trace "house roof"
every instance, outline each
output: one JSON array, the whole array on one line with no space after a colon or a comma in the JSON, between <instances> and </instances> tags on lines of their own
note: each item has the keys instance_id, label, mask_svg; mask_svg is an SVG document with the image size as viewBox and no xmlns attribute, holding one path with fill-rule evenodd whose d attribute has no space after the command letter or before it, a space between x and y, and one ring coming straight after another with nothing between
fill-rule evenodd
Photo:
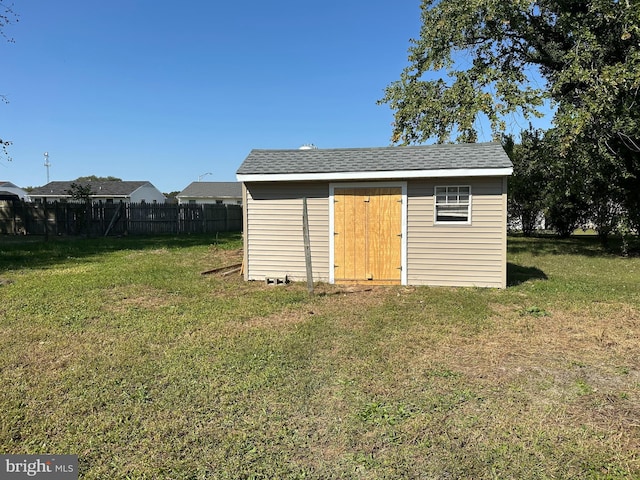
<instances>
[{"instance_id":1,"label":"house roof","mask_svg":"<svg viewBox=\"0 0 640 480\"><path fill-rule=\"evenodd\" d=\"M0 190L0 200L6 201L7 200L19 200L20 196L17 194L8 191L2 190Z\"/></svg>"},{"instance_id":2,"label":"house roof","mask_svg":"<svg viewBox=\"0 0 640 480\"><path fill-rule=\"evenodd\" d=\"M425 146L416 146L334 149L288 150L252 150L236 172L238 180L247 181L350 179L401 178L415 177L511 175L513 166L500 143L478 143L476 144L441 144Z\"/></svg>"},{"instance_id":3,"label":"house roof","mask_svg":"<svg viewBox=\"0 0 640 480\"><path fill-rule=\"evenodd\" d=\"M148 185L152 185L147 181L91 181L87 182L65 181L53 181L41 187L34 188L30 194L31 197L64 196L69 196L68 191L73 183L84 185L91 185L94 197L106 196L111 197L125 197L129 196L139 188Z\"/></svg>"},{"instance_id":4,"label":"house roof","mask_svg":"<svg viewBox=\"0 0 640 480\"><path fill-rule=\"evenodd\" d=\"M0 200L28 199L28 193L22 188L17 186L13 183L8 181L0 181Z\"/></svg>"},{"instance_id":5,"label":"house roof","mask_svg":"<svg viewBox=\"0 0 640 480\"><path fill-rule=\"evenodd\" d=\"M237 182L193 182L177 195L177 197L217 198L242 198L242 188L241 183Z\"/></svg>"}]
</instances>

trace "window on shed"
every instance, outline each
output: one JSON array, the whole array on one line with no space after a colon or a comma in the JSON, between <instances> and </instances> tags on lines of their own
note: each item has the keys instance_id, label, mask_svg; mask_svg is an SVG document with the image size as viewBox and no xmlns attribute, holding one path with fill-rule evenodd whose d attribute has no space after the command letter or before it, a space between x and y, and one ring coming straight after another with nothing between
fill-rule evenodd
<instances>
[{"instance_id":1,"label":"window on shed","mask_svg":"<svg viewBox=\"0 0 640 480\"><path fill-rule=\"evenodd\" d=\"M471 215L471 197L470 186L435 186L435 223L470 223Z\"/></svg>"}]
</instances>

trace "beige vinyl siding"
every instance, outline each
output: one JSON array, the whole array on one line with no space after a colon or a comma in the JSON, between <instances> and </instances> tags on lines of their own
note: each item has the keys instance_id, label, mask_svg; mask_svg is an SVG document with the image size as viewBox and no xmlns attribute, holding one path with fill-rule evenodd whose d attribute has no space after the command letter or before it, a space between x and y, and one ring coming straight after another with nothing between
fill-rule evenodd
<instances>
[{"instance_id":1,"label":"beige vinyl siding","mask_svg":"<svg viewBox=\"0 0 640 480\"><path fill-rule=\"evenodd\" d=\"M506 287L506 184L501 176L494 178L447 178L410 181L408 185L407 279L409 284L420 285ZM434 186L467 185L471 186L471 224L434 224Z\"/></svg>"},{"instance_id":2,"label":"beige vinyl siding","mask_svg":"<svg viewBox=\"0 0 640 480\"><path fill-rule=\"evenodd\" d=\"M408 179L407 188L407 283L411 285L506 287L506 178L499 177L477 178ZM328 182L257 182L245 184L245 279L263 281L267 277L280 277L287 275L292 281L305 281L306 275L302 226L302 197L307 196L314 281L328 281L330 269ZM471 224L434 224L434 188L436 186L467 185L471 186Z\"/></svg>"},{"instance_id":3,"label":"beige vinyl siding","mask_svg":"<svg viewBox=\"0 0 640 480\"><path fill-rule=\"evenodd\" d=\"M301 183L246 183L245 224L245 278L249 280L263 280L267 278L286 276L293 281L306 281L306 269L302 225L303 197L307 197L313 275L314 281L329 281L329 224L328 183Z\"/></svg>"}]
</instances>

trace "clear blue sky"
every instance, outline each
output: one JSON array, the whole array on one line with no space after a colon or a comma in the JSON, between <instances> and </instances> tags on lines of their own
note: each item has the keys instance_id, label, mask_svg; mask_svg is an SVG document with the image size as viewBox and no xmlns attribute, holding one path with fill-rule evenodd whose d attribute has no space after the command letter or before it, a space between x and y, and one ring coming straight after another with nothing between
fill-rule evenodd
<instances>
[{"instance_id":1,"label":"clear blue sky","mask_svg":"<svg viewBox=\"0 0 640 480\"><path fill-rule=\"evenodd\" d=\"M310 142L321 148L386 146L390 143L393 115L388 105L375 105L387 84L398 79L407 62L408 39L418 37L420 24L419 0L324 0L320 2L285 0L229 2L190 0L183 2L156 0L69 1L33 0L14 2L20 21L6 30L16 43L0 42L2 69L0 91L11 103L0 105L0 137L15 142L10 148L12 162L0 161L0 178L23 187L45 185L47 178L43 152L49 152L50 180L72 180L82 175L113 176L128 180L149 180L163 192L180 191L204 173L203 181L234 181L237 168L252 148L296 148Z\"/></svg>"}]
</instances>

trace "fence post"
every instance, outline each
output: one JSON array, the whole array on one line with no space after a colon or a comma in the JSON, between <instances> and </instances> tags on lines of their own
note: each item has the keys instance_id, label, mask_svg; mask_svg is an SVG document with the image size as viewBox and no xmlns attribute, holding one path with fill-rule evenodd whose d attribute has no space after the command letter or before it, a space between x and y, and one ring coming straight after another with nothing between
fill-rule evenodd
<instances>
[{"instance_id":1,"label":"fence post","mask_svg":"<svg viewBox=\"0 0 640 480\"><path fill-rule=\"evenodd\" d=\"M303 226L303 239L305 256L305 260L307 283L308 293L313 296L314 293L314 289L312 267L312 262L310 246L310 238L307 203L307 197L303 197L303 210L302 214Z\"/></svg>"},{"instance_id":2,"label":"fence post","mask_svg":"<svg viewBox=\"0 0 640 480\"><path fill-rule=\"evenodd\" d=\"M48 210L47 205L48 203L46 198L43 199L44 220L45 240L46 241L48 241L49 237L48 215Z\"/></svg>"}]
</instances>

